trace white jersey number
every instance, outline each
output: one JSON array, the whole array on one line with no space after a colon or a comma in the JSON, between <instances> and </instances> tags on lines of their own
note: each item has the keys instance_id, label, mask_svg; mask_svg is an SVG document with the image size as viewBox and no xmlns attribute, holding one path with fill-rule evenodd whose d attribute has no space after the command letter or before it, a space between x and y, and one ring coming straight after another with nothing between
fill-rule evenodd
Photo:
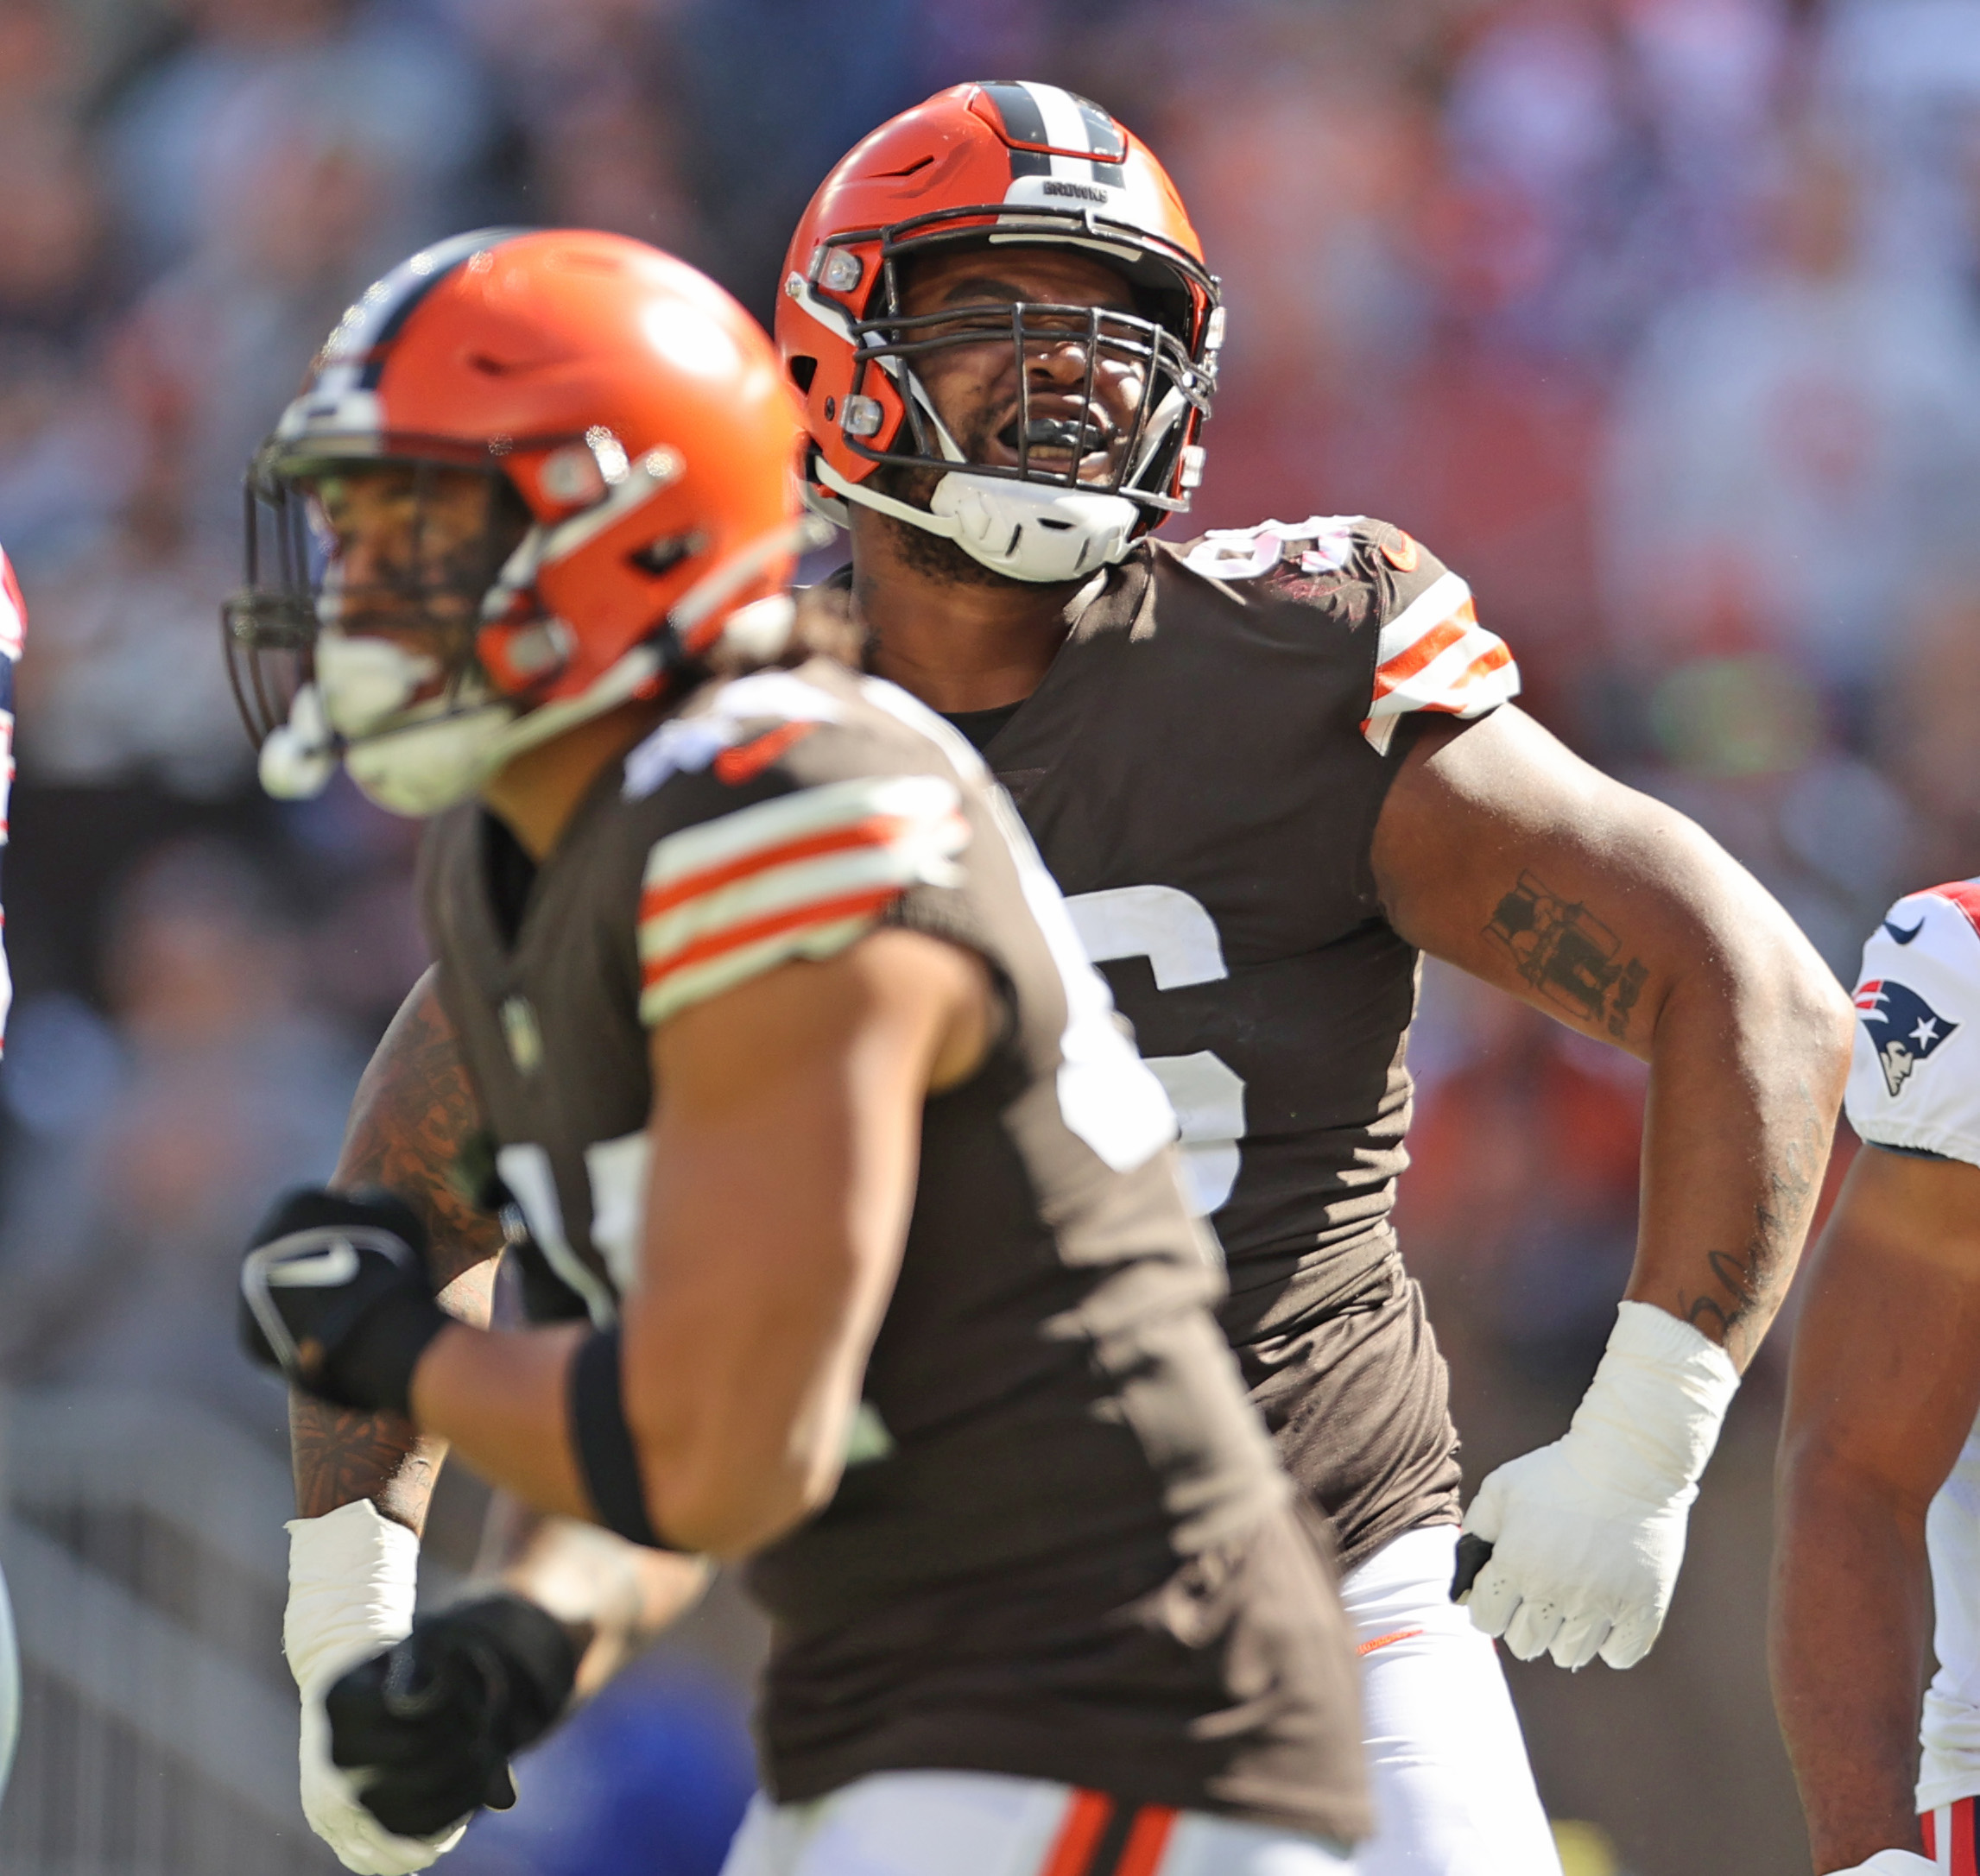
<instances>
[{"instance_id":1,"label":"white jersey number","mask_svg":"<svg viewBox=\"0 0 1980 1876\"><path fill-rule=\"evenodd\" d=\"M1151 884L1078 894L1065 902L1088 957L1095 964L1136 957L1148 957L1158 990L1222 980L1229 975L1214 920L1198 900L1177 887ZM1185 1056L1147 1058L1147 1064L1164 1086L1179 1118L1186 1181L1200 1216L1208 1216L1227 1202L1239 1172L1245 1123L1245 1082L1210 1050Z\"/></svg>"}]
</instances>

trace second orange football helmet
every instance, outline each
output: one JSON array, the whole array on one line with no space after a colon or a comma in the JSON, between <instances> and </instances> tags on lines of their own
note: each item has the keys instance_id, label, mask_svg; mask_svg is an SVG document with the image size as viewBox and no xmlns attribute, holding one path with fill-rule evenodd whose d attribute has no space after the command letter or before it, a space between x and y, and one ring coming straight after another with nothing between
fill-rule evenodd
<instances>
[{"instance_id":1,"label":"second orange football helmet","mask_svg":"<svg viewBox=\"0 0 1980 1876\"><path fill-rule=\"evenodd\" d=\"M775 329L787 366L805 400L813 502L839 519L845 502L863 503L955 540L982 563L1020 579L1067 579L1120 557L1168 511L1186 508L1203 464L1198 434L1210 405L1224 321L1217 283L1173 184L1148 148L1098 105L1055 86L1029 81L957 85L881 126L840 161L814 195L789 247ZM914 361L935 346L999 340L1017 344L1084 314L1090 353L1131 360L1144 386L1134 426L1104 483L1022 459L1015 468L965 462L919 380ZM1135 289L1137 314L1025 304L904 316L901 268L918 256L963 243L1064 244L1102 257ZM882 485L889 465L943 472L927 508L903 502ZM1021 409L1017 435L1030 433Z\"/></svg>"}]
</instances>

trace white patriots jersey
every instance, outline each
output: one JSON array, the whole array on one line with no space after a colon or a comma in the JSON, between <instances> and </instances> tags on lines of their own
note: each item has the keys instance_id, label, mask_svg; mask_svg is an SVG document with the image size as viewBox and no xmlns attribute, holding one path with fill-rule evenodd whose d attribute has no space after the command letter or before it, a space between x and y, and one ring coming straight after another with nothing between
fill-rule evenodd
<instances>
[{"instance_id":1,"label":"white patriots jersey","mask_svg":"<svg viewBox=\"0 0 1980 1876\"><path fill-rule=\"evenodd\" d=\"M1900 900L1866 944L1856 1000L1858 1019L1844 1111L1861 1139L1881 1146L1928 1152L1980 1165L1980 880L1970 880L1912 894ZM1936 1608L1934 1645L1939 1664L1924 1702L1917 1805L1924 1812L1980 1792L1980 1426L1976 1426L1928 1512L1926 1532Z\"/></svg>"},{"instance_id":2,"label":"white patriots jersey","mask_svg":"<svg viewBox=\"0 0 1980 1876\"><path fill-rule=\"evenodd\" d=\"M1900 900L1866 944L1855 1000L1858 1016L1845 1107L1850 1122L1862 1139L1882 1146L1930 1152L1980 1165L1980 880L1940 886Z\"/></svg>"}]
</instances>

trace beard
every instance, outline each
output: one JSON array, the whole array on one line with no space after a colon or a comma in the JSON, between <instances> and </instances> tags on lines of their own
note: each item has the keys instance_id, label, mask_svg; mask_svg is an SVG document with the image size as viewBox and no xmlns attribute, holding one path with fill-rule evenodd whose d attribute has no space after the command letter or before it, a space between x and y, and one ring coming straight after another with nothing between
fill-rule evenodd
<instances>
[{"instance_id":1,"label":"beard","mask_svg":"<svg viewBox=\"0 0 1980 1876\"><path fill-rule=\"evenodd\" d=\"M984 565L956 541L877 511L871 511L873 520L888 531L901 562L913 572L935 584L960 588L990 589L1017 587L1033 591L1075 591L1089 575L1059 583L1018 580ZM928 509L935 488L947 471L888 464L876 471L873 484L881 492L917 508ZM989 433L987 422L976 433L959 440L966 460L958 469L982 460Z\"/></svg>"}]
</instances>

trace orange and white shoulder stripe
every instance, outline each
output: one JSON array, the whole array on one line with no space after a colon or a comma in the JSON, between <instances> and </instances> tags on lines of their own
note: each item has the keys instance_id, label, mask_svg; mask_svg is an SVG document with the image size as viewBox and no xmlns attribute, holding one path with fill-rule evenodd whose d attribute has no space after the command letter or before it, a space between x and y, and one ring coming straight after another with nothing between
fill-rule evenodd
<instances>
[{"instance_id":1,"label":"orange and white shoulder stripe","mask_svg":"<svg viewBox=\"0 0 1980 1876\"><path fill-rule=\"evenodd\" d=\"M644 873L637 933L642 978L640 1014L648 1026L793 958L827 958L863 936L903 893L918 884L954 886L962 876L955 861L971 837L954 783L936 775L897 775L852 779L800 790L664 837L650 849Z\"/></svg>"},{"instance_id":2,"label":"orange and white shoulder stripe","mask_svg":"<svg viewBox=\"0 0 1980 1876\"><path fill-rule=\"evenodd\" d=\"M1510 650L1499 637L1479 624L1471 589L1458 575L1445 572L1380 630L1370 714L1360 725L1368 741L1380 753L1386 753L1398 717L1417 711L1441 712L1469 719L1481 715L1519 694L1521 679Z\"/></svg>"}]
</instances>

